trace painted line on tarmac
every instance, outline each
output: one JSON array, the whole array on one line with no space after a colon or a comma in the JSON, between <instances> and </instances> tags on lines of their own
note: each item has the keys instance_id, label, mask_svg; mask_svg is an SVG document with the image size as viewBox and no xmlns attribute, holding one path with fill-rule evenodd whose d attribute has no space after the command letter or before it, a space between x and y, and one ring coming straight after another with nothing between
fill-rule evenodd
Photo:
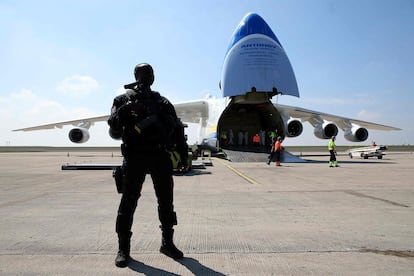
<instances>
[{"instance_id":1,"label":"painted line on tarmac","mask_svg":"<svg viewBox=\"0 0 414 276\"><path fill-rule=\"evenodd\" d=\"M232 171L247 181L252 184L258 184L255 180L249 177L238 170L227 164L223 161L219 159L217 159L219 162Z\"/></svg>"}]
</instances>

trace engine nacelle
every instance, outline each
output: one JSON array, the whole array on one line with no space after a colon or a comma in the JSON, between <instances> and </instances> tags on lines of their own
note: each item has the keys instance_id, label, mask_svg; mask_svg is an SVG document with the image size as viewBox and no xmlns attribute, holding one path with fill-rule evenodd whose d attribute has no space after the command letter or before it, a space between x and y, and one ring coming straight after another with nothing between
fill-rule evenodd
<instances>
[{"instance_id":1,"label":"engine nacelle","mask_svg":"<svg viewBox=\"0 0 414 276\"><path fill-rule=\"evenodd\" d=\"M336 136L338 133L338 129L336 125L332 123L328 122L326 122L321 125L318 125L318 126L314 128L314 134L317 138L324 139L329 139L333 137L331 136Z\"/></svg>"},{"instance_id":2,"label":"engine nacelle","mask_svg":"<svg viewBox=\"0 0 414 276\"><path fill-rule=\"evenodd\" d=\"M289 137L297 137L302 134L303 128L303 127L302 123L298 120L294 119L290 119L287 123L286 128L286 136Z\"/></svg>"},{"instance_id":3,"label":"engine nacelle","mask_svg":"<svg viewBox=\"0 0 414 276\"><path fill-rule=\"evenodd\" d=\"M357 126L354 126L350 129L346 130L344 136L346 140L353 142L362 142L368 139L368 130L365 128Z\"/></svg>"},{"instance_id":4,"label":"engine nacelle","mask_svg":"<svg viewBox=\"0 0 414 276\"><path fill-rule=\"evenodd\" d=\"M87 129L79 127L78 127L71 130L70 129L69 135L69 139L74 143L84 143L88 141L90 137L89 131Z\"/></svg>"}]
</instances>

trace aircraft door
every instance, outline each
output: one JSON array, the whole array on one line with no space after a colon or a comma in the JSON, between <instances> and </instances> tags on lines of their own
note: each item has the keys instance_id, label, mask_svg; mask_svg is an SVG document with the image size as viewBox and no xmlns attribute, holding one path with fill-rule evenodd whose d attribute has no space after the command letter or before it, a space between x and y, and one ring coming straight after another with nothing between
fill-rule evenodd
<instances>
[{"instance_id":1,"label":"aircraft door","mask_svg":"<svg viewBox=\"0 0 414 276\"><path fill-rule=\"evenodd\" d=\"M279 113L270 101L259 103L237 103L232 99L228 106L222 113L217 126L219 147L223 149L228 149L238 151L253 151L266 152L270 150L270 143L269 132L277 130L278 135L284 138L285 130L283 120ZM264 136L265 141L258 147L253 141L253 137L256 133L260 134L261 130L265 132L261 136L261 142Z\"/></svg>"}]
</instances>

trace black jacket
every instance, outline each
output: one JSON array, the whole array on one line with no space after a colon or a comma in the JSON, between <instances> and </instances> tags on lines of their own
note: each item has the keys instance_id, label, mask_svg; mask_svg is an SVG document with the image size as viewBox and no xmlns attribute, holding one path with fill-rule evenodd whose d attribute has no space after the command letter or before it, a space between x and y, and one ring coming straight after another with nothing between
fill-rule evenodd
<instances>
[{"instance_id":1,"label":"black jacket","mask_svg":"<svg viewBox=\"0 0 414 276\"><path fill-rule=\"evenodd\" d=\"M124 143L129 147L137 149L150 150L154 148L165 148L168 150L175 150L180 154L182 158L186 159L188 155L188 147L185 138L183 125L177 116L173 105L164 97L157 92L153 91L148 87L138 86L133 89L128 89L126 93L115 97L108 122L112 132L120 134Z\"/></svg>"}]
</instances>

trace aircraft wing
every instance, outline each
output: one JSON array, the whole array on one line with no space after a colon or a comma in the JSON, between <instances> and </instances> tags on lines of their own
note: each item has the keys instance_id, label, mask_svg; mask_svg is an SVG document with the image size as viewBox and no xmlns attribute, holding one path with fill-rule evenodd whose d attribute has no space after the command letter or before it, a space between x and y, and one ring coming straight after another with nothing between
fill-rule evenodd
<instances>
[{"instance_id":1,"label":"aircraft wing","mask_svg":"<svg viewBox=\"0 0 414 276\"><path fill-rule=\"evenodd\" d=\"M80 125L84 126L88 128L96 122L104 121L108 121L109 115L103 115L105 116L94 117L68 121L54 123L36 126L26 128L16 129L12 131L30 131L41 130L50 129L61 128L66 125L80 126Z\"/></svg>"},{"instance_id":2,"label":"aircraft wing","mask_svg":"<svg viewBox=\"0 0 414 276\"><path fill-rule=\"evenodd\" d=\"M201 100L199 101L193 101L174 104L175 109L178 117L184 122L191 123L200 123L201 119L203 123L204 122L208 119L209 114L209 110L207 101Z\"/></svg>"},{"instance_id":3,"label":"aircraft wing","mask_svg":"<svg viewBox=\"0 0 414 276\"><path fill-rule=\"evenodd\" d=\"M208 119L208 102L201 100L199 101L194 101L179 103L174 105L177 115L182 121L190 123L200 123L200 119L204 121ZM85 118L74 120L59 122L36 126L18 129L12 131L31 131L61 128L66 125L81 126L88 128L96 122L107 121L110 115L104 115L104 116Z\"/></svg>"},{"instance_id":4,"label":"aircraft wing","mask_svg":"<svg viewBox=\"0 0 414 276\"><path fill-rule=\"evenodd\" d=\"M301 119L303 121L307 121L313 125L324 122L323 120L329 121L334 123L343 130L345 129L349 129L353 124L370 129L377 130L391 131L392 130L401 130L400 128L359 120L333 115L297 107L275 104L275 106L280 112L283 116Z\"/></svg>"}]
</instances>

